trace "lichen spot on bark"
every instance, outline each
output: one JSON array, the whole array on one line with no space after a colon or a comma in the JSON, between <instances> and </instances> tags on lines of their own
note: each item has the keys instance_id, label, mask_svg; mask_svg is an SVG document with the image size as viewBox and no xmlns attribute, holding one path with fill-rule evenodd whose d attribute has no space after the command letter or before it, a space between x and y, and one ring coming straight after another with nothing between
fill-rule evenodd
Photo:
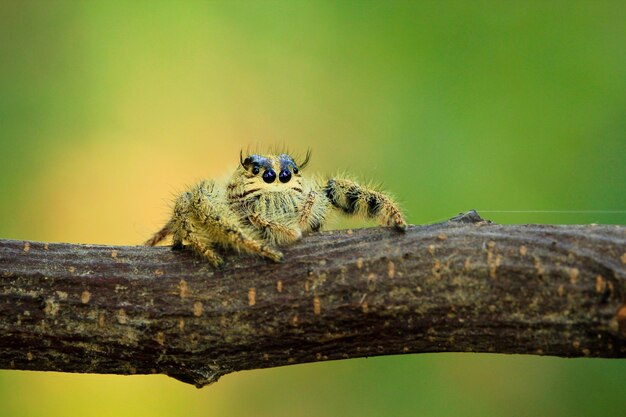
<instances>
[{"instance_id":1,"label":"lichen spot on bark","mask_svg":"<svg viewBox=\"0 0 626 417\"><path fill-rule=\"evenodd\" d=\"M254 287L250 287L248 291L248 305L250 306L254 306L256 303L256 290Z\"/></svg>"},{"instance_id":2,"label":"lichen spot on bark","mask_svg":"<svg viewBox=\"0 0 626 417\"><path fill-rule=\"evenodd\" d=\"M124 309L119 309L117 312L116 316L118 323L123 325L127 324L128 320L127 314L126 313Z\"/></svg>"},{"instance_id":3,"label":"lichen spot on bark","mask_svg":"<svg viewBox=\"0 0 626 417\"><path fill-rule=\"evenodd\" d=\"M90 292L86 290L82 292L81 296L81 300L82 304L85 304L89 303L91 296Z\"/></svg>"},{"instance_id":4,"label":"lichen spot on bark","mask_svg":"<svg viewBox=\"0 0 626 417\"><path fill-rule=\"evenodd\" d=\"M471 259L472 258L468 257L464 260L463 269L464 272L469 272L471 267Z\"/></svg>"},{"instance_id":5,"label":"lichen spot on bark","mask_svg":"<svg viewBox=\"0 0 626 417\"><path fill-rule=\"evenodd\" d=\"M428 253L432 255L436 254L435 253L435 249L436 249L435 245L431 244L428 247Z\"/></svg>"},{"instance_id":6,"label":"lichen spot on bark","mask_svg":"<svg viewBox=\"0 0 626 417\"><path fill-rule=\"evenodd\" d=\"M111 253L111 258L116 259L117 259L118 255L118 251L116 250L112 250Z\"/></svg>"},{"instance_id":7,"label":"lichen spot on bark","mask_svg":"<svg viewBox=\"0 0 626 417\"><path fill-rule=\"evenodd\" d=\"M597 275L595 279L595 289L597 293L602 293L605 291L606 287L606 282L604 278L600 275Z\"/></svg>"},{"instance_id":8,"label":"lichen spot on bark","mask_svg":"<svg viewBox=\"0 0 626 417\"><path fill-rule=\"evenodd\" d=\"M394 262L390 260L387 264L387 273L389 278L394 278L396 273L395 266Z\"/></svg>"},{"instance_id":9,"label":"lichen spot on bark","mask_svg":"<svg viewBox=\"0 0 626 417\"><path fill-rule=\"evenodd\" d=\"M198 301L195 301L193 305L193 312L194 316L198 317L202 316L203 312L203 306L202 302Z\"/></svg>"},{"instance_id":10,"label":"lichen spot on bark","mask_svg":"<svg viewBox=\"0 0 626 417\"><path fill-rule=\"evenodd\" d=\"M23 249L24 253L28 253L30 250L30 244L29 242L25 242L24 245Z\"/></svg>"},{"instance_id":11,"label":"lichen spot on bark","mask_svg":"<svg viewBox=\"0 0 626 417\"><path fill-rule=\"evenodd\" d=\"M543 276L544 272L545 272L544 268L539 258L538 257L534 257L534 267L538 275L539 276Z\"/></svg>"},{"instance_id":12,"label":"lichen spot on bark","mask_svg":"<svg viewBox=\"0 0 626 417\"><path fill-rule=\"evenodd\" d=\"M313 306L314 314L316 315L320 315L321 313L321 302L319 297L317 296L315 296L313 300Z\"/></svg>"},{"instance_id":13,"label":"lichen spot on bark","mask_svg":"<svg viewBox=\"0 0 626 417\"><path fill-rule=\"evenodd\" d=\"M357 269L362 269L363 267L364 262L363 258L359 257L356 261L356 265Z\"/></svg>"},{"instance_id":14,"label":"lichen spot on bark","mask_svg":"<svg viewBox=\"0 0 626 417\"><path fill-rule=\"evenodd\" d=\"M494 250L496 245L495 241L489 241L487 244L487 262L489 273L489 277L493 279L497 278L497 269L501 262L501 254L494 254Z\"/></svg>"},{"instance_id":15,"label":"lichen spot on bark","mask_svg":"<svg viewBox=\"0 0 626 417\"><path fill-rule=\"evenodd\" d=\"M277 280L276 287L277 292L282 293L283 289L283 285L282 280Z\"/></svg>"},{"instance_id":16,"label":"lichen spot on bark","mask_svg":"<svg viewBox=\"0 0 626 417\"><path fill-rule=\"evenodd\" d=\"M162 269L157 268L157 269L154 270L154 275L158 277L163 276L164 272Z\"/></svg>"},{"instance_id":17,"label":"lichen spot on bark","mask_svg":"<svg viewBox=\"0 0 626 417\"><path fill-rule=\"evenodd\" d=\"M568 272L570 281L570 283L574 285L575 284L578 282L579 272L578 268L574 268L576 267L572 268L569 268Z\"/></svg>"},{"instance_id":18,"label":"lichen spot on bark","mask_svg":"<svg viewBox=\"0 0 626 417\"><path fill-rule=\"evenodd\" d=\"M497 276L497 268L500 266L502 257L500 254L496 255L495 259L494 260L493 258L489 265L489 270L490 278L495 279Z\"/></svg>"},{"instance_id":19,"label":"lichen spot on bark","mask_svg":"<svg viewBox=\"0 0 626 417\"><path fill-rule=\"evenodd\" d=\"M432 271L433 276L437 279L440 279L441 277L441 263L439 259L435 259L433 264Z\"/></svg>"},{"instance_id":20,"label":"lichen spot on bark","mask_svg":"<svg viewBox=\"0 0 626 417\"><path fill-rule=\"evenodd\" d=\"M34 358L33 354L29 351L26 356L27 356L27 360L30 361L32 361Z\"/></svg>"},{"instance_id":21,"label":"lichen spot on bark","mask_svg":"<svg viewBox=\"0 0 626 417\"><path fill-rule=\"evenodd\" d=\"M45 302L44 313L48 316L56 316L59 310L59 305L54 298L48 298Z\"/></svg>"},{"instance_id":22,"label":"lichen spot on bark","mask_svg":"<svg viewBox=\"0 0 626 417\"><path fill-rule=\"evenodd\" d=\"M527 253L527 247L525 245L521 245L519 248L519 252L520 256L525 257Z\"/></svg>"},{"instance_id":23,"label":"lichen spot on bark","mask_svg":"<svg viewBox=\"0 0 626 417\"><path fill-rule=\"evenodd\" d=\"M165 334L162 332L157 332L155 339L156 341L159 345L163 346L165 342Z\"/></svg>"},{"instance_id":24,"label":"lichen spot on bark","mask_svg":"<svg viewBox=\"0 0 626 417\"><path fill-rule=\"evenodd\" d=\"M187 282L184 280L180 280L179 285L179 295L181 299L182 299L186 298L189 294L189 290Z\"/></svg>"},{"instance_id":25,"label":"lichen spot on bark","mask_svg":"<svg viewBox=\"0 0 626 417\"><path fill-rule=\"evenodd\" d=\"M620 333L625 337L626 337L626 304L625 304L621 306L616 315L617 322Z\"/></svg>"},{"instance_id":26,"label":"lichen spot on bark","mask_svg":"<svg viewBox=\"0 0 626 417\"><path fill-rule=\"evenodd\" d=\"M621 257L621 259L620 257L622 263L626 265L626 252L624 252Z\"/></svg>"},{"instance_id":27,"label":"lichen spot on bark","mask_svg":"<svg viewBox=\"0 0 626 417\"><path fill-rule=\"evenodd\" d=\"M98 316L98 326L99 328L103 328L105 325L105 314L104 312L100 312Z\"/></svg>"}]
</instances>

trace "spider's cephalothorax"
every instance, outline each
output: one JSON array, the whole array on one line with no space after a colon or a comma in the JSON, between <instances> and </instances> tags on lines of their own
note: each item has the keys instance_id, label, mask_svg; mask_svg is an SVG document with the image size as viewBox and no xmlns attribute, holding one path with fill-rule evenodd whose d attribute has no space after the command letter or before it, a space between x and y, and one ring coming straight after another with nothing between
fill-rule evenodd
<instances>
[{"instance_id":1,"label":"spider's cephalothorax","mask_svg":"<svg viewBox=\"0 0 626 417\"><path fill-rule=\"evenodd\" d=\"M307 178L302 176L301 171L308 163L311 154L307 153L305 160L298 165L288 154L270 155L249 155L245 159L240 154L240 164L226 184L221 185L211 180L204 180L190 188L177 198L171 218L166 225L145 244L153 247L169 235L173 236L174 247L182 247L184 241L215 266L223 262L213 249L214 244L243 250L277 261L282 260L282 254L276 247L294 242L300 238L303 232L316 231L323 226L331 209L336 208L349 215L360 215L377 219L382 223L402 231L406 229L407 225L397 204L385 194L347 179L335 178L325 181L318 178Z\"/></svg>"}]
</instances>

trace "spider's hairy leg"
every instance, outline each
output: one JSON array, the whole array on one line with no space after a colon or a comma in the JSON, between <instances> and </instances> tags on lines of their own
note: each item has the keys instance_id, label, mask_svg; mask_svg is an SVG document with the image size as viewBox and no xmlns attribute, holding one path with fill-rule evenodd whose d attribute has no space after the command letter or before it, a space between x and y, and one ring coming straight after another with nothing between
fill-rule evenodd
<instances>
[{"instance_id":1,"label":"spider's hairy leg","mask_svg":"<svg viewBox=\"0 0 626 417\"><path fill-rule=\"evenodd\" d=\"M244 250L244 251L262 256L277 262L282 260L282 253L271 248L259 241L253 238L244 230L238 225L238 217L228 206L222 194L216 192L214 183L210 181L203 181L192 190L192 195L190 201L190 209L208 235L210 235L212 241Z\"/></svg>"},{"instance_id":2,"label":"spider's hairy leg","mask_svg":"<svg viewBox=\"0 0 626 417\"><path fill-rule=\"evenodd\" d=\"M388 226L392 226L401 231L405 231L408 226L398 206L390 197L385 194L347 179L333 178L328 181L324 189L326 196L330 201L332 205L340 209L347 214L353 215L355 214L377 219L383 224Z\"/></svg>"},{"instance_id":3,"label":"spider's hairy leg","mask_svg":"<svg viewBox=\"0 0 626 417\"><path fill-rule=\"evenodd\" d=\"M169 223L173 234L173 248L182 248L183 240L187 241L195 251L209 261L212 265L217 266L221 264L222 260L211 248L206 238L198 231L198 227L191 215L191 199L192 195L190 192L186 192L177 199L173 212L172 219Z\"/></svg>"},{"instance_id":4,"label":"spider's hairy leg","mask_svg":"<svg viewBox=\"0 0 626 417\"><path fill-rule=\"evenodd\" d=\"M171 222L169 222L164 226L149 239L144 243L144 245L149 246L155 246L160 242L165 239L168 235L172 234L172 227Z\"/></svg>"},{"instance_id":5,"label":"spider's hairy leg","mask_svg":"<svg viewBox=\"0 0 626 417\"><path fill-rule=\"evenodd\" d=\"M306 197L300 209L300 217L299 222L300 226L303 231L318 231L323 225L325 223L327 214L330 207L330 200L323 195L311 189L306 195Z\"/></svg>"},{"instance_id":6,"label":"spider's hairy leg","mask_svg":"<svg viewBox=\"0 0 626 417\"><path fill-rule=\"evenodd\" d=\"M194 249L194 250L200 254L206 259L214 266L218 266L224 262L213 250L208 243L204 242L201 236L197 234L188 234L186 239Z\"/></svg>"},{"instance_id":7,"label":"spider's hairy leg","mask_svg":"<svg viewBox=\"0 0 626 417\"><path fill-rule=\"evenodd\" d=\"M292 243L301 238L302 233L300 229L295 228L291 228L280 223L268 219L257 213L248 214L248 218L253 226L264 231L267 240L277 245L282 245Z\"/></svg>"}]
</instances>

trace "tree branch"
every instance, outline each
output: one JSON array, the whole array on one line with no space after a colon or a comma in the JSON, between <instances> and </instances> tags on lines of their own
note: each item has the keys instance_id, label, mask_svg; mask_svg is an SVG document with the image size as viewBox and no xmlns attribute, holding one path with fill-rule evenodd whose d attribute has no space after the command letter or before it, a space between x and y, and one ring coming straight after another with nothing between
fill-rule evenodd
<instances>
[{"instance_id":1,"label":"tree branch","mask_svg":"<svg viewBox=\"0 0 626 417\"><path fill-rule=\"evenodd\" d=\"M284 251L286 261L279 265L251 256L227 254L225 267L216 270L189 252L161 248L59 244L0 240L0 368L124 374L163 373L200 387L234 371L334 359L422 352L487 352L625 358L626 350L626 226L495 225L481 219L474 211L439 224L412 227L404 234L382 228L327 232L311 235Z\"/></svg>"}]
</instances>

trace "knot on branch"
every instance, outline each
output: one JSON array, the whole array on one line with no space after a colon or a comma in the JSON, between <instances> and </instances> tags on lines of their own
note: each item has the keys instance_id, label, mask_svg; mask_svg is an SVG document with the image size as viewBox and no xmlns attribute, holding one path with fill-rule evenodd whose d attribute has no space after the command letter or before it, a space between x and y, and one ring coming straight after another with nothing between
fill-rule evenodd
<instances>
[{"instance_id":1,"label":"knot on branch","mask_svg":"<svg viewBox=\"0 0 626 417\"><path fill-rule=\"evenodd\" d=\"M456 216L450 219L449 222L464 223L493 223L489 220L485 220L478 214L476 210L471 210L463 213L460 213Z\"/></svg>"}]
</instances>

